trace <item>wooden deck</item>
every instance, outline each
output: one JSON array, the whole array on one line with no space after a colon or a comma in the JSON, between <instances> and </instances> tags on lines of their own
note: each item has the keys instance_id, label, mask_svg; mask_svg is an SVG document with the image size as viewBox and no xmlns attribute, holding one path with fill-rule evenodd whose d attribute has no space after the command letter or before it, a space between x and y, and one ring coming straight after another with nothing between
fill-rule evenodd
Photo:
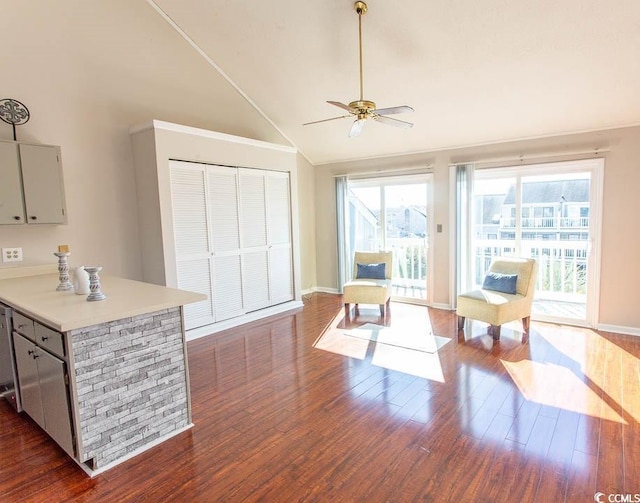
<instances>
[{"instance_id":1,"label":"wooden deck","mask_svg":"<svg viewBox=\"0 0 640 503\"><path fill-rule=\"evenodd\" d=\"M586 303L580 303L560 301L540 300L534 300L532 311L532 316L540 315L549 316L571 320L586 320Z\"/></svg>"},{"instance_id":2,"label":"wooden deck","mask_svg":"<svg viewBox=\"0 0 640 503\"><path fill-rule=\"evenodd\" d=\"M392 304L387 326L405 325L415 317L417 327L430 326L435 334L452 339L435 353L441 379L429 379L379 365L380 348L372 341L364 354L350 357L312 347L333 319L348 326L380 322L378 308L366 309L353 321L341 320L342 304L339 295L313 294L302 309L190 342L188 346L195 427L91 480L24 414L17 415L6 402L0 402L0 501L7 502L81 501L86 502L297 502L412 502L593 502L595 492L640 494L640 338L533 322L528 343L522 343L519 324L505 326L497 344L487 334L486 325L468 320L465 333L457 333L455 312ZM410 354L397 353L399 367Z\"/></svg>"}]
</instances>

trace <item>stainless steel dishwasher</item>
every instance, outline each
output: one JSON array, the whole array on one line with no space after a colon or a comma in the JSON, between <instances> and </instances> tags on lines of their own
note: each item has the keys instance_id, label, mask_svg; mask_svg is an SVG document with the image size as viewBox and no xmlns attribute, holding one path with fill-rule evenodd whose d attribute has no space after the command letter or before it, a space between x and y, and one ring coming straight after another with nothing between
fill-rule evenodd
<instances>
[{"instance_id":1,"label":"stainless steel dishwasher","mask_svg":"<svg viewBox=\"0 0 640 503\"><path fill-rule=\"evenodd\" d=\"M22 410L17 383L17 374L15 364L12 334L12 309L0 303L0 396L6 398L18 412Z\"/></svg>"}]
</instances>

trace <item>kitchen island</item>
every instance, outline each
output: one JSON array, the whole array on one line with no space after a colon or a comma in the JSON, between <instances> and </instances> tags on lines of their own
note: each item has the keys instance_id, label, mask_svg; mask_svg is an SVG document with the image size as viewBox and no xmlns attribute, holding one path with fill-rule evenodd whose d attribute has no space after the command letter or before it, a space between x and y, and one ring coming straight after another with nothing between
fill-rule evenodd
<instances>
[{"instance_id":1,"label":"kitchen island","mask_svg":"<svg viewBox=\"0 0 640 503\"><path fill-rule=\"evenodd\" d=\"M22 408L89 474L93 476L191 427L191 413L186 344L184 334L183 305L206 299L204 295L111 276L101 277L102 291L108 296L104 301L86 302L86 295L77 295L72 291L56 291L59 275L52 273L0 279L0 301L14 310L13 338Z\"/></svg>"}]
</instances>

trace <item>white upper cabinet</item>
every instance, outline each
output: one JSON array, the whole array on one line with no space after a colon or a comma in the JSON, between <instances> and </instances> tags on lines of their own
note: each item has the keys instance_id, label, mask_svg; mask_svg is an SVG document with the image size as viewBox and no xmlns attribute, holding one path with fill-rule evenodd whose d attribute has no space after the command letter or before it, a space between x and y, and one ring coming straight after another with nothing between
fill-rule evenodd
<instances>
[{"instance_id":1,"label":"white upper cabinet","mask_svg":"<svg viewBox=\"0 0 640 503\"><path fill-rule=\"evenodd\" d=\"M25 219L22 185L21 178L17 144L12 142L0 142L0 179L3 181L0 184L0 224L25 224Z\"/></svg>"},{"instance_id":2,"label":"white upper cabinet","mask_svg":"<svg viewBox=\"0 0 640 503\"><path fill-rule=\"evenodd\" d=\"M63 181L59 147L15 142L0 141L0 175L3 181L0 187L0 224L66 224L66 216Z\"/></svg>"}]
</instances>

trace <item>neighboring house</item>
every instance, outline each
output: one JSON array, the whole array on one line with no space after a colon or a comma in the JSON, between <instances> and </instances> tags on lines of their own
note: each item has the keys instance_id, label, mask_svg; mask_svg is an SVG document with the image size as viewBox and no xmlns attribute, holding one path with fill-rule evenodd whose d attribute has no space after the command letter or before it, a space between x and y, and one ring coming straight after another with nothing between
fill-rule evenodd
<instances>
[{"instance_id":1,"label":"neighboring house","mask_svg":"<svg viewBox=\"0 0 640 503\"><path fill-rule=\"evenodd\" d=\"M350 229L358 229L358 232L349 232L349 250L371 250L377 248L378 231L379 225L378 216L367 207L352 191L349 195L349 208L348 212Z\"/></svg>"},{"instance_id":2,"label":"neighboring house","mask_svg":"<svg viewBox=\"0 0 640 503\"><path fill-rule=\"evenodd\" d=\"M522 239L559 240L579 240L584 241L588 239L589 219L589 179L579 180L545 181L523 183L522 206ZM511 186L502 205L500 223L500 238L505 239L515 239L516 214L515 203L515 187Z\"/></svg>"},{"instance_id":3,"label":"neighboring house","mask_svg":"<svg viewBox=\"0 0 640 503\"><path fill-rule=\"evenodd\" d=\"M412 205L395 208L388 208L386 221L387 237L391 238L396 237L425 237L426 233L426 210L425 206Z\"/></svg>"},{"instance_id":4,"label":"neighboring house","mask_svg":"<svg viewBox=\"0 0 640 503\"><path fill-rule=\"evenodd\" d=\"M486 195L481 195L475 198L474 203L475 204L474 211L476 215L481 215L481 221L475 227L475 237L478 239L498 239L500 232L500 226L502 210L505 198L505 194L490 194Z\"/></svg>"},{"instance_id":5,"label":"neighboring house","mask_svg":"<svg viewBox=\"0 0 640 503\"><path fill-rule=\"evenodd\" d=\"M588 240L589 218L589 180L572 180L529 182L523 184L521 225L522 239L539 240L575 240L584 241ZM481 221L475 226L475 236L479 239L515 239L516 221L515 186L511 186L505 194L497 194L483 195L476 197L474 202L476 215L481 215Z\"/></svg>"}]
</instances>

